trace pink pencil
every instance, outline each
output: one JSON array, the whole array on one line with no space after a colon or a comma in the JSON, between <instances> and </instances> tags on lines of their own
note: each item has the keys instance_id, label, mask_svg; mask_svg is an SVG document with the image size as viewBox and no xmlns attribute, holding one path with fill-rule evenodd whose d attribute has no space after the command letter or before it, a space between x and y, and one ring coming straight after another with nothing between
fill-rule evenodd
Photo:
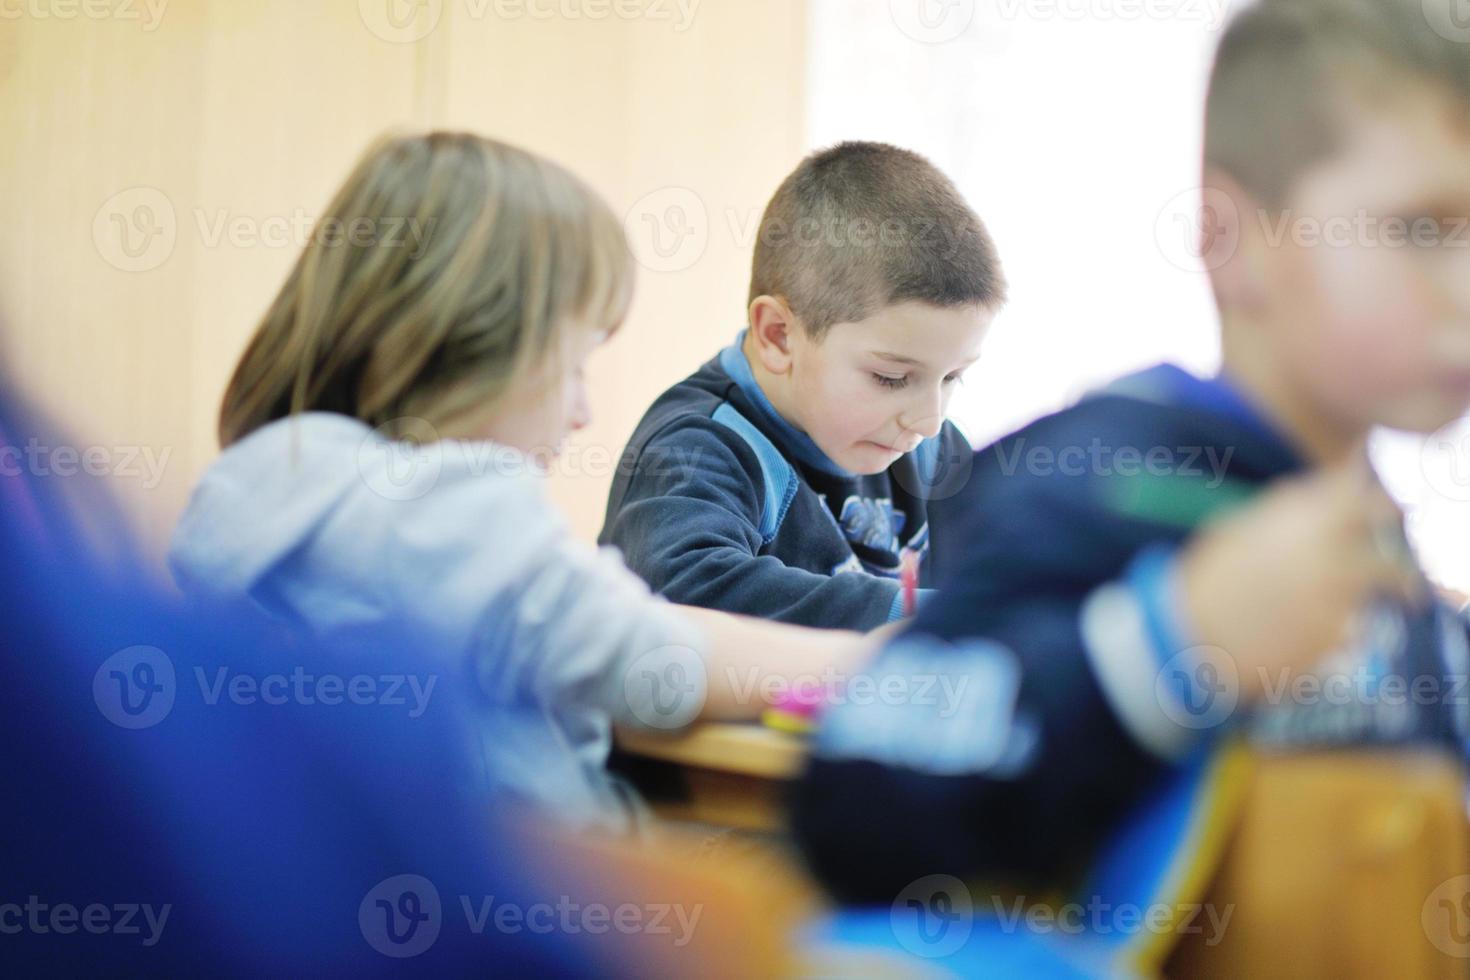
<instances>
[{"instance_id":1,"label":"pink pencil","mask_svg":"<svg viewBox=\"0 0 1470 980\"><path fill-rule=\"evenodd\" d=\"M913 616L917 610L918 568L918 559L916 553L906 549L902 554L901 559L900 579L903 596L903 616L908 617Z\"/></svg>"}]
</instances>

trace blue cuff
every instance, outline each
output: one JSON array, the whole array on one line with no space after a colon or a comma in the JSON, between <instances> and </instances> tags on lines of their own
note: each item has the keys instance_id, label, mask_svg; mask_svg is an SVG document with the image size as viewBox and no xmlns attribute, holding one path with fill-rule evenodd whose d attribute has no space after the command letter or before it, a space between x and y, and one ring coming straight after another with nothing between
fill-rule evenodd
<instances>
[{"instance_id":1,"label":"blue cuff","mask_svg":"<svg viewBox=\"0 0 1470 980\"><path fill-rule=\"evenodd\" d=\"M1083 644L1104 697L1122 725L1140 746L1164 761L1175 762L1185 759L1201 738L1212 738L1232 716L1239 695L1228 680L1222 684L1216 669L1210 669L1187 616L1182 595L1177 556L1173 548L1153 546L1138 553L1119 579L1097 588L1082 605L1080 623Z\"/></svg>"},{"instance_id":2,"label":"blue cuff","mask_svg":"<svg viewBox=\"0 0 1470 980\"><path fill-rule=\"evenodd\" d=\"M1177 550L1171 546L1155 545L1144 549L1134 560L1125 574L1124 581L1138 603L1155 663L1160 669L1172 659L1198 645L1188 624L1179 577ZM1195 672L1191 670L1185 674L1197 679Z\"/></svg>"},{"instance_id":3,"label":"blue cuff","mask_svg":"<svg viewBox=\"0 0 1470 980\"><path fill-rule=\"evenodd\" d=\"M1134 560L1125 574L1125 581L1137 600L1143 613L1147 632L1157 663L1161 666L1179 653L1195 645L1186 626L1178 574L1177 554L1172 547L1152 546L1143 550Z\"/></svg>"},{"instance_id":4,"label":"blue cuff","mask_svg":"<svg viewBox=\"0 0 1470 980\"><path fill-rule=\"evenodd\" d=\"M901 585L895 593L890 605L888 616L888 622L894 622L904 617L904 591ZM924 606L939 590L931 588L918 588L916 592L916 612Z\"/></svg>"}]
</instances>

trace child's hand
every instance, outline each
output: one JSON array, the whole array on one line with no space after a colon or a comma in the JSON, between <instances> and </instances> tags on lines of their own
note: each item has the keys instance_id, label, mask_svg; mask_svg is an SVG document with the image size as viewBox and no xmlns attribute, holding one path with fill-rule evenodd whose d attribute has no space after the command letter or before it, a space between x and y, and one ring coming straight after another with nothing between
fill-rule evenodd
<instances>
[{"instance_id":1,"label":"child's hand","mask_svg":"<svg viewBox=\"0 0 1470 980\"><path fill-rule=\"evenodd\" d=\"M886 623L867 632L865 636L881 646L897 638L899 634L909 627L912 622L910 618L904 618Z\"/></svg>"},{"instance_id":2,"label":"child's hand","mask_svg":"<svg viewBox=\"0 0 1470 980\"><path fill-rule=\"evenodd\" d=\"M1284 667L1304 669L1343 645L1356 615L1376 596L1420 603L1425 600L1423 581L1403 538L1401 513L1372 475L1364 456L1269 490L1249 506L1201 532L1182 554L1180 567L1185 606L1200 643L1221 648L1235 663L1243 695L1259 694L1266 677Z\"/></svg>"},{"instance_id":3,"label":"child's hand","mask_svg":"<svg viewBox=\"0 0 1470 980\"><path fill-rule=\"evenodd\" d=\"M1470 595L1456 589L1441 585L1436 587L1436 591L1443 600L1457 610L1464 609L1470 602Z\"/></svg>"}]
</instances>

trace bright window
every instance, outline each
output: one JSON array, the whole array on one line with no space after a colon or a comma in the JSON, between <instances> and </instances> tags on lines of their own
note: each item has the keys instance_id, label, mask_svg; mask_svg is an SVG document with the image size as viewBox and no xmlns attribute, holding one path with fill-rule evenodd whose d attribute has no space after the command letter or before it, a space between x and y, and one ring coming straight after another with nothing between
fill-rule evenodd
<instances>
[{"instance_id":1,"label":"bright window","mask_svg":"<svg viewBox=\"0 0 1470 980\"><path fill-rule=\"evenodd\" d=\"M1165 5L1099 0L811 0L808 137L811 148L849 139L885 140L924 153L953 178L984 219L998 244L1010 284L1010 302L997 321L982 358L955 399L954 418L979 445L1075 400L1081 393L1119 374L1167 359L1199 372L1212 372L1219 364L1216 316L1205 273L1190 249L1198 198L1201 115L1210 58L1230 5L1224 0L1179 0L1162 20L1143 15ZM1445 584L1470 592L1470 425L1431 439L1384 433L1375 439L1375 453L1386 483L1409 512L1409 529L1427 570Z\"/></svg>"}]
</instances>

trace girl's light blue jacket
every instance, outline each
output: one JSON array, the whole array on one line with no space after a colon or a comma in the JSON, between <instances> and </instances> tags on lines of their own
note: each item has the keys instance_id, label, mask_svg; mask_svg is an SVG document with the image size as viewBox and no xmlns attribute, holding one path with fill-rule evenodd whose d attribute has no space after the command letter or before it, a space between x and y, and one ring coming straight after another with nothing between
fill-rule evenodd
<instances>
[{"instance_id":1,"label":"girl's light blue jacket","mask_svg":"<svg viewBox=\"0 0 1470 980\"><path fill-rule=\"evenodd\" d=\"M496 785L574 825L626 827L637 806L605 769L613 724L669 730L689 723L704 706L704 637L623 565L617 553L580 542L544 495L544 473L529 456L499 444L448 440L418 445L389 440L355 419L333 413L308 413L267 425L226 450L203 476L175 532L169 554L170 569L186 595L212 602L248 600L336 645L388 631L402 631L434 649L446 675L472 684L485 713L480 739L487 772Z\"/></svg>"}]
</instances>

